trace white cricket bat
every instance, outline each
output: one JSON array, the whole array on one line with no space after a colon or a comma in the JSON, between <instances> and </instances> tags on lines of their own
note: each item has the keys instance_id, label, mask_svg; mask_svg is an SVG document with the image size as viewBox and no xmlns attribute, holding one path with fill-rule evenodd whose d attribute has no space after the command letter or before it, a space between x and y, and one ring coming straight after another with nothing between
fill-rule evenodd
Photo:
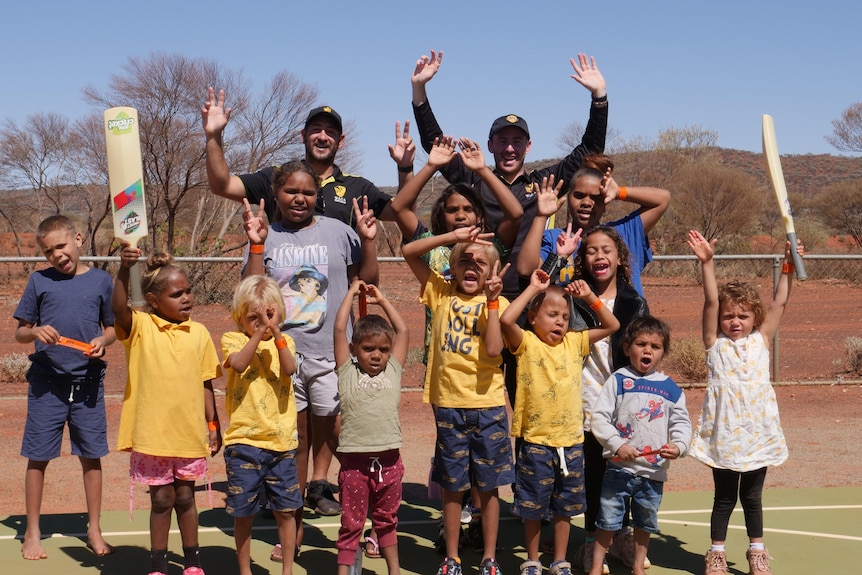
<instances>
[{"instance_id":1,"label":"white cricket bat","mask_svg":"<svg viewBox=\"0 0 862 575\"><path fill-rule=\"evenodd\" d=\"M136 247L139 240L147 236L148 229L143 180L143 171L137 110L130 107L115 107L104 111L104 123L108 164L109 185L115 237L129 243L132 247ZM140 307L146 302L142 293L138 263L130 267L130 279L131 305Z\"/></svg>"},{"instance_id":2,"label":"white cricket bat","mask_svg":"<svg viewBox=\"0 0 862 575\"><path fill-rule=\"evenodd\" d=\"M769 175L775 194L784 226L787 240L791 245L791 251L797 279L805 282L807 276L802 258L796 251L797 239L780 160L772 117L765 113L762 118L763 151L767 164Z\"/></svg>"}]
</instances>

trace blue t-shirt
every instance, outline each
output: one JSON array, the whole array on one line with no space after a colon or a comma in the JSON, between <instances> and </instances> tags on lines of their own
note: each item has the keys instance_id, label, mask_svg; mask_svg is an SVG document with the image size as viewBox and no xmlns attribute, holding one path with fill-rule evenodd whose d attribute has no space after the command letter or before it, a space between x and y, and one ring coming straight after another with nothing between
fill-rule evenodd
<instances>
[{"instance_id":1,"label":"blue t-shirt","mask_svg":"<svg viewBox=\"0 0 862 575\"><path fill-rule=\"evenodd\" d=\"M52 268L32 273L14 314L14 318L37 326L51 325L63 336L80 341L87 342L103 334L103 327L114 326L114 315L111 309L113 283L110 275L102 270L91 268L82 274L72 275L63 274ZM105 368L105 362L99 358L90 358L79 350L59 345L47 345L35 340L35 353L30 356L32 363L30 372L49 376L78 377L90 376L97 377Z\"/></svg>"},{"instance_id":2,"label":"blue t-shirt","mask_svg":"<svg viewBox=\"0 0 862 575\"><path fill-rule=\"evenodd\" d=\"M640 275L642 271L648 263L652 261L652 253L647 235L644 229L640 213L636 210L622 219L606 224L618 232L627 246L631 254L631 260L630 264L632 272L631 284L642 297L643 291ZM556 253L556 242L563 229L556 228L544 231L540 251L540 255L543 262L551 253ZM559 278L552 278L552 282L559 285L566 285L574 279L574 271L573 262L570 258L566 266L561 269Z\"/></svg>"}]
</instances>

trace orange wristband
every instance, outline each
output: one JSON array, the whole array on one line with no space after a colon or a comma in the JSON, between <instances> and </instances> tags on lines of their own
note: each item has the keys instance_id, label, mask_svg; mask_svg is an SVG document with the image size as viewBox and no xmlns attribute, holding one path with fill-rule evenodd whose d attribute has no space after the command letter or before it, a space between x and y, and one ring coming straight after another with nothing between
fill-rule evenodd
<instances>
[{"instance_id":1,"label":"orange wristband","mask_svg":"<svg viewBox=\"0 0 862 575\"><path fill-rule=\"evenodd\" d=\"M621 200L626 200L627 196L627 187L623 186L620 186L619 189L618 199Z\"/></svg>"},{"instance_id":2,"label":"orange wristband","mask_svg":"<svg viewBox=\"0 0 862 575\"><path fill-rule=\"evenodd\" d=\"M782 273L785 274L793 273L795 271L795 267L792 263L784 262L782 268Z\"/></svg>"},{"instance_id":3,"label":"orange wristband","mask_svg":"<svg viewBox=\"0 0 862 575\"><path fill-rule=\"evenodd\" d=\"M274 342L276 349L280 351L281 350L285 349L287 346L287 342L284 336Z\"/></svg>"},{"instance_id":4,"label":"orange wristband","mask_svg":"<svg viewBox=\"0 0 862 575\"><path fill-rule=\"evenodd\" d=\"M487 309L490 310L499 310L499 300L488 300L487 303Z\"/></svg>"},{"instance_id":5,"label":"orange wristband","mask_svg":"<svg viewBox=\"0 0 862 575\"><path fill-rule=\"evenodd\" d=\"M595 301L589 304L589 307L594 311L598 312L604 305L601 299L596 299Z\"/></svg>"},{"instance_id":6,"label":"orange wristband","mask_svg":"<svg viewBox=\"0 0 862 575\"><path fill-rule=\"evenodd\" d=\"M254 254L264 254L264 245L262 244L250 244L249 249L249 253Z\"/></svg>"},{"instance_id":7,"label":"orange wristband","mask_svg":"<svg viewBox=\"0 0 862 575\"><path fill-rule=\"evenodd\" d=\"M216 431L220 428L217 421L209 421L207 422L208 426L208 430L211 431Z\"/></svg>"}]
</instances>

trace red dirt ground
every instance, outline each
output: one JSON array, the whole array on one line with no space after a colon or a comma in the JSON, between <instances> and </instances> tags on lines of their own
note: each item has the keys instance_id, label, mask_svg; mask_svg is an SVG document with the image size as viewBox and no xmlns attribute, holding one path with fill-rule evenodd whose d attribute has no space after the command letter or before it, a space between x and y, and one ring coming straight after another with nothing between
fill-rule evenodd
<instances>
[{"instance_id":1,"label":"red dirt ground","mask_svg":"<svg viewBox=\"0 0 862 575\"><path fill-rule=\"evenodd\" d=\"M858 385L793 385L777 387L782 422L792 454L787 464L769 471L768 485L775 487L820 487L853 485L862 472L862 459L856 456L846 430L858 429L862 420L862 388ZM841 285L816 285L812 281L795 287L781 332L782 350L782 371L797 381L836 380L841 369L822 360L829 349L849 335L857 335L862 317L862 297L858 288ZM422 364L409 363L404 374L401 417L404 434L405 498L423 500L434 433L430 408L421 401ZM0 457L9 464L4 488L0 492L0 515L24 514L23 479L26 462L19 454L26 404L26 383L0 382ZM701 299L700 288L690 282L647 277L645 290L653 313L671 323L674 338L699 334ZM63 455L47 468L43 513L81 512L85 509L79 464L65 445ZM418 301L418 285L404 264L382 264L381 287L404 315L413 330L412 347L420 347L424 313ZM104 510L128 509L128 455L114 451L104 459ZM125 380L123 349L119 344L109 348L106 386L110 442L114 442ZM711 490L711 475L707 468L692 460L683 459L673 464L668 490ZM18 297L0 297L0 342L4 354L29 353L33 347L15 343L12 314ZM227 310L219 306L196 307L194 318L208 326L216 342L225 330L233 329ZM215 507L223 506L224 462L220 454L211 460ZM702 389L687 389L686 394L693 420L697 419L703 394ZM143 487L135 491L135 508L145 509L150 505ZM208 507L206 493L200 488L198 504L202 510ZM333 465L329 478L334 481L337 465ZM216 381L217 388L224 390L224 381ZM220 413L224 414L223 399L220 395ZM666 363L665 370L676 376Z\"/></svg>"}]
</instances>

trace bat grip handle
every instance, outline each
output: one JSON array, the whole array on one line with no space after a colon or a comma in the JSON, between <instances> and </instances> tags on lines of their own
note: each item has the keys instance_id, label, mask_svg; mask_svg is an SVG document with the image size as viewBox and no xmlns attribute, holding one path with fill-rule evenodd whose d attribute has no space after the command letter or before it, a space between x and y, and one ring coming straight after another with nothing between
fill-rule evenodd
<instances>
[{"instance_id":1,"label":"bat grip handle","mask_svg":"<svg viewBox=\"0 0 862 575\"><path fill-rule=\"evenodd\" d=\"M141 307L145 305L146 301L143 294L141 284L139 263L135 263L129 267L129 287L132 307Z\"/></svg>"},{"instance_id":2,"label":"bat grip handle","mask_svg":"<svg viewBox=\"0 0 862 575\"><path fill-rule=\"evenodd\" d=\"M358 294L358 307L359 317L361 318L367 316L367 300L366 295L363 291Z\"/></svg>"},{"instance_id":3,"label":"bat grip handle","mask_svg":"<svg viewBox=\"0 0 862 575\"><path fill-rule=\"evenodd\" d=\"M804 264L803 259L797 251L797 239L795 231L786 234L787 241L790 243L793 263L798 281L803 281L807 280L807 275Z\"/></svg>"}]
</instances>

